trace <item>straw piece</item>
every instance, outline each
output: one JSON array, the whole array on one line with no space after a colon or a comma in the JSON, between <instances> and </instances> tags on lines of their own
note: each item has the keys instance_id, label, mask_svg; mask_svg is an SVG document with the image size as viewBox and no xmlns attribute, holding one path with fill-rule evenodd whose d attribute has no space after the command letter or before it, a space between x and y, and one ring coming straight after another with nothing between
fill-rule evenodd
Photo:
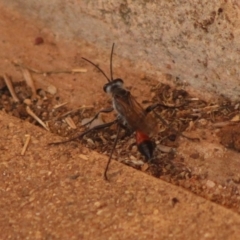
<instances>
[{"instance_id":1,"label":"straw piece","mask_svg":"<svg viewBox=\"0 0 240 240\"><path fill-rule=\"evenodd\" d=\"M31 75L28 69L24 68L22 68L22 70L23 76L27 84L31 89L32 91L32 97L33 99L37 99L37 95L35 85Z\"/></svg>"},{"instance_id":2,"label":"straw piece","mask_svg":"<svg viewBox=\"0 0 240 240\"><path fill-rule=\"evenodd\" d=\"M40 124L48 131L50 131L46 124L31 110L29 106L27 106L26 109L27 113L31 116Z\"/></svg>"},{"instance_id":3,"label":"straw piece","mask_svg":"<svg viewBox=\"0 0 240 240\"><path fill-rule=\"evenodd\" d=\"M8 74L4 74L3 77L6 84L12 97L14 101L15 102L19 102L19 100L14 90L11 79L6 75Z\"/></svg>"},{"instance_id":4,"label":"straw piece","mask_svg":"<svg viewBox=\"0 0 240 240\"><path fill-rule=\"evenodd\" d=\"M68 104L68 102L66 102L53 106L53 109L57 109L62 107Z\"/></svg>"},{"instance_id":5,"label":"straw piece","mask_svg":"<svg viewBox=\"0 0 240 240\"><path fill-rule=\"evenodd\" d=\"M77 128L74 122L70 116L69 116L65 118L66 123L73 129L76 129Z\"/></svg>"},{"instance_id":6,"label":"straw piece","mask_svg":"<svg viewBox=\"0 0 240 240\"><path fill-rule=\"evenodd\" d=\"M87 69L81 68L72 69L62 70L43 71L40 71L36 69L32 68L29 67L23 64L13 61L12 63L16 66L27 69L31 72L38 74L43 74L45 75L66 73L86 73L87 71Z\"/></svg>"},{"instance_id":7,"label":"straw piece","mask_svg":"<svg viewBox=\"0 0 240 240\"><path fill-rule=\"evenodd\" d=\"M26 138L25 143L22 149L21 154L22 156L26 154L25 153L29 144L31 136L27 134L25 136Z\"/></svg>"}]
</instances>

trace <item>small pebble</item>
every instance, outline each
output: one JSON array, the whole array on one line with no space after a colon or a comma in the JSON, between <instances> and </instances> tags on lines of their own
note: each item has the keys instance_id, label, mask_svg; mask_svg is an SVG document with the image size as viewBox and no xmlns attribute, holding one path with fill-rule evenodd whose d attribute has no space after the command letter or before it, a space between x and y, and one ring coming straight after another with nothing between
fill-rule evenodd
<instances>
[{"instance_id":1,"label":"small pebble","mask_svg":"<svg viewBox=\"0 0 240 240\"><path fill-rule=\"evenodd\" d=\"M28 99L24 99L24 103L27 105L31 105L32 103L32 101L31 100L27 98Z\"/></svg>"},{"instance_id":2,"label":"small pebble","mask_svg":"<svg viewBox=\"0 0 240 240\"><path fill-rule=\"evenodd\" d=\"M44 39L41 37L36 37L34 41L34 45L40 45L44 43Z\"/></svg>"},{"instance_id":3,"label":"small pebble","mask_svg":"<svg viewBox=\"0 0 240 240\"><path fill-rule=\"evenodd\" d=\"M79 156L79 158L86 160L90 159L85 155L81 154L77 155Z\"/></svg>"},{"instance_id":4,"label":"small pebble","mask_svg":"<svg viewBox=\"0 0 240 240\"><path fill-rule=\"evenodd\" d=\"M199 153L195 152L196 153L192 153L190 156L190 158L194 159L198 159L200 157Z\"/></svg>"},{"instance_id":5,"label":"small pebble","mask_svg":"<svg viewBox=\"0 0 240 240\"><path fill-rule=\"evenodd\" d=\"M43 112L42 115L42 117L47 117L48 116L48 112Z\"/></svg>"},{"instance_id":6,"label":"small pebble","mask_svg":"<svg viewBox=\"0 0 240 240\"><path fill-rule=\"evenodd\" d=\"M147 163L146 163L142 165L141 170L144 172L148 170L149 166Z\"/></svg>"},{"instance_id":7,"label":"small pebble","mask_svg":"<svg viewBox=\"0 0 240 240\"><path fill-rule=\"evenodd\" d=\"M96 215L101 215L103 212L103 210L101 209L97 211Z\"/></svg>"},{"instance_id":8,"label":"small pebble","mask_svg":"<svg viewBox=\"0 0 240 240\"><path fill-rule=\"evenodd\" d=\"M136 156L135 158L132 154L130 157L131 160L136 160Z\"/></svg>"},{"instance_id":9,"label":"small pebble","mask_svg":"<svg viewBox=\"0 0 240 240\"><path fill-rule=\"evenodd\" d=\"M88 138L87 141L88 145L92 147L96 146L95 145L94 141L92 139Z\"/></svg>"},{"instance_id":10,"label":"small pebble","mask_svg":"<svg viewBox=\"0 0 240 240\"><path fill-rule=\"evenodd\" d=\"M50 84L47 88L47 91L51 94L53 95L57 93L57 88L55 86L51 85Z\"/></svg>"},{"instance_id":11,"label":"small pebble","mask_svg":"<svg viewBox=\"0 0 240 240\"><path fill-rule=\"evenodd\" d=\"M208 188L212 188L216 185L213 181L209 180L207 180L206 185Z\"/></svg>"},{"instance_id":12,"label":"small pebble","mask_svg":"<svg viewBox=\"0 0 240 240\"><path fill-rule=\"evenodd\" d=\"M115 134L111 136L110 139L115 139L116 138L116 134Z\"/></svg>"},{"instance_id":13,"label":"small pebble","mask_svg":"<svg viewBox=\"0 0 240 240\"><path fill-rule=\"evenodd\" d=\"M208 123L209 122L205 119L199 119L198 122L202 127L206 126Z\"/></svg>"},{"instance_id":14,"label":"small pebble","mask_svg":"<svg viewBox=\"0 0 240 240\"><path fill-rule=\"evenodd\" d=\"M158 209L154 209L153 213L154 215L158 215L159 214L159 210Z\"/></svg>"},{"instance_id":15,"label":"small pebble","mask_svg":"<svg viewBox=\"0 0 240 240\"><path fill-rule=\"evenodd\" d=\"M15 126L14 124L10 122L8 125L9 128L11 128Z\"/></svg>"},{"instance_id":16,"label":"small pebble","mask_svg":"<svg viewBox=\"0 0 240 240\"><path fill-rule=\"evenodd\" d=\"M102 204L98 201L94 203L95 208L96 207L100 207L101 205Z\"/></svg>"}]
</instances>

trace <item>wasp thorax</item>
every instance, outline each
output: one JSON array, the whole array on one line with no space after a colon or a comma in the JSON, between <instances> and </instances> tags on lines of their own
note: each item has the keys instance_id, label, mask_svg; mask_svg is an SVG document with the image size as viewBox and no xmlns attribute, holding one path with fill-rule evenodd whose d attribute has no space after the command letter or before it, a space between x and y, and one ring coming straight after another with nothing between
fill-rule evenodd
<instances>
[{"instance_id":1,"label":"wasp thorax","mask_svg":"<svg viewBox=\"0 0 240 240\"><path fill-rule=\"evenodd\" d=\"M113 89L118 88L122 88L123 86L123 80L119 78L118 79L114 79L114 80L104 85L103 90L107 93L112 93L113 91Z\"/></svg>"}]
</instances>

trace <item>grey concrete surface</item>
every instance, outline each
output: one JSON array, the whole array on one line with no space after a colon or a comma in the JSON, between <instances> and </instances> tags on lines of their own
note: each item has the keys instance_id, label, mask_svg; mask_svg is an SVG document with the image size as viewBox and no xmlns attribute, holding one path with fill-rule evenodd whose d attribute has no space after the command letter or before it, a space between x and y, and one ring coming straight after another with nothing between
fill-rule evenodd
<instances>
[{"instance_id":1,"label":"grey concrete surface","mask_svg":"<svg viewBox=\"0 0 240 240\"><path fill-rule=\"evenodd\" d=\"M147 1L143 0L137 1L122 0L118 1L101 1L85 0L81 1L75 0L68 1L58 0L48 1L26 0L1 0L4 5L20 12L27 17L32 17L36 20L44 22L46 28L50 28L60 37L75 39L81 38L105 48L109 51L112 42L116 42L118 49L117 54L134 61L134 65L157 78L158 74L165 73L168 80L174 81L178 84L189 85L204 94L205 91L222 94L235 100L239 98L240 50L239 46L240 36L239 26L240 22L240 4L238 0L228 1L221 0L205 1L198 0L188 1Z\"/></svg>"}]
</instances>

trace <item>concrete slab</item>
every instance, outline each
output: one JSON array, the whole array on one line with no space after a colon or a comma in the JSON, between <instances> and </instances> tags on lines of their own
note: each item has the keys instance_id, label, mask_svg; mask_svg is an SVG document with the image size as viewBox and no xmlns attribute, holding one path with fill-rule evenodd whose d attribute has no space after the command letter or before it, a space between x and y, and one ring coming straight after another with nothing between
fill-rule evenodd
<instances>
[{"instance_id":1,"label":"concrete slab","mask_svg":"<svg viewBox=\"0 0 240 240\"><path fill-rule=\"evenodd\" d=\"M240 18L239 20L240 6L239 1L226 1L222 0L202 1L197 0L187 1L147 1L143 0L139 1L92 1L86 0L82 1L74 0L69 1L59 0L48 2L40 2L36 0L8 0L1 3L29 18L33 18L35 22L42 22L60 38L77 39L83 39L101 48L109 49L114 41L119 47L118 54L127 59L133 60L136 69L140 69L156 78L164 74L168 81L184 85L189 85L198 90L199 94L206 95L209 91L213 94L222 94L236 101L239 97L239 42L240 38L239 29Z\"/></svg>"},{"instance_id":2,"label":"concrete slab","mask_svg":"<svg viewBox=\"0 0 240 240\"><path fill-rule=\"evenodd\" d=\"M56 139L51 134L39 128L0 112L1 139L0 183L1 239L219 239L238 239L240 232L240 216L231 211L180 188L159 180L114 161L110 167L110 182L104 181L102 177L103 170L107 160L106 156L85 149L79 144L76 149L69 144L57 146L50 146L46 144ZM31 142L24 156L20 155L26 134L31 135Z\"/></svg>"}]
</instances>

